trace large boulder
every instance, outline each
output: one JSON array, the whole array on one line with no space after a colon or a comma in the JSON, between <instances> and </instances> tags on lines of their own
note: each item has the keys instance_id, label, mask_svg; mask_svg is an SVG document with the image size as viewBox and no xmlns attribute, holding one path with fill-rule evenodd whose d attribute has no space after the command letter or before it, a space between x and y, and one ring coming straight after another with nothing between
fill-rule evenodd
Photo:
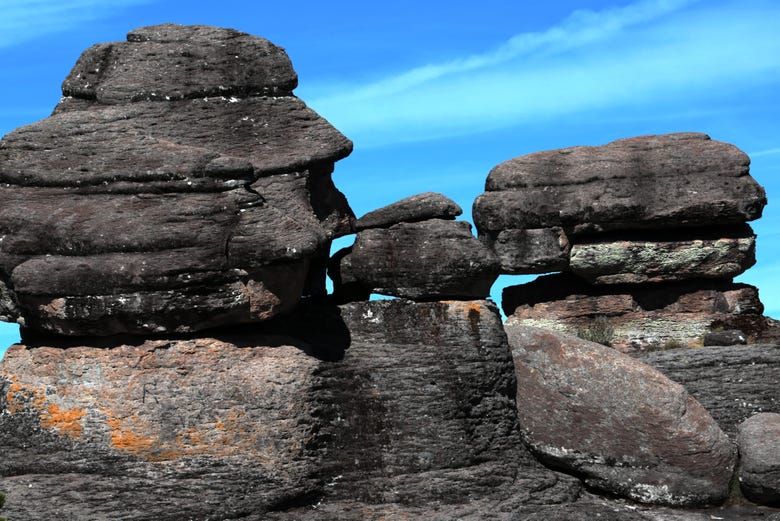
<instances>
[{"instance_id":1,"label":"large boulder","mask_svg":"<svg viewBox=\"0 0 780 521\"><path fill-rule=\"evenodd\" d=\"M587 262L588 266L606 254L612 257L623 257L621 268L611 263L605 275L613 275L610 270L651 271L658 266L660 257L641 258L647 247L658 249L661 256L672 252L677 257L699 257L685 241L712 234L706 228L741 224L759 217L766 202L765 191L749 176L749 157L734 146L712 140L704 134L681 133L623 139L598 147L575 147L529 154L501 163L489 173L486 183L486 191L474 201L473 213L479 236L500 255L504 273L540 273L568 269L568 247L578 263ZM608 243L591 246L593 235L616 230L676 230L680 228L695 228L685 233L682 244L674 244L678 239L660 237L641 244ZM733 250L750 249L748 244L728 245L719 243L707 246L716 255L733 257ZM749 263L750 251L740 251L737 263L743 271ZM695 278L702 268L711 276L714 267L705 266L677 277ZM602 249L595 257L581 248Z\"/></svg>"},{"instance_id":2,"label":"large boulder","mask_svg":"<svg viewBox=\"0 0 780 521\"><path fill-rule=\"evenodd\" d=\"M284 51L265 40L227 29L165 25L131 31L126 42L99 45L86 50L63 85L65 97L51 117L8 134L0 144L0 316L28 327L69 335L184 332L226 324L265 320L294 307L301 295L324 286L324 268L331 238L352 232L354 216L330 177L334 162L350 153L352 143L291 93L297 78Z\"/></svg>"},{"instance_id":3,"label":"large boulder","mask_svg":"<svg viewBox=\"0 0 780 521\"><path fill-rule=\"evenodd\" d=\"M520 440L515 409L513 363L496 307L486 302L415 303L399 300L299 308L296 314L261 324L216 330L204 338L112 339L81 346L78 339L52 347L43 342L12 346L0 364L0 475L7 500L5 515L13 520L54 519L180 520L185 519L361 519L387 519L412 513L419 519L512 519L519 513L572 502L581 491L578 480L548 470L535 461Z\"/></svg>"},{"instance_id":4,"label":"large boulder","mask_svg":"<svg viewBox=\"0 0 780 521\"><path fill-rule=\"evenodd\" d=\"M780 506L780 413L760 413L749 418L739 426L738 445L741 458L740 462L739 477L740 487L747 498L759 503Z\"/></svg>"},{"instance_id":5,"label":"large boulder","mask_svg":"<svg viewBox=\"0 0 780 521\"><path fill-rule=\"evenodd\" d=\"M481 232L561 226L575 234L624 229L649 228L653 229L742 223L759 217L766 202L765 192L749 175L749 157L735 146L712 140L704 133L681 133L623 139L599 147L577 147L534 153L504 162L491 171L486 182L486 191L474 203L475 223Z\"/></svg>"},{"instance_id":6,"label":"large boulder","mask_svg":"<svg viewBox=\"0 0 780 521\"><path fill-rule=\"evenodd\" d=\"M701 346L705 335L713 331L725 329L740 329L752 342L760 337L767 327L767 319L762 315L764 308L759 299L758 289L749 285L716 280L685 281L653 284L591 285L579 277L565 273L540 277L529 283L507 287L503 291L502 305L505 313L519 324L554 330L570 334L586 334L603 322L608 322L610 330L609 344L620 351L629 352L664 349L683 346Z\"/></svg>"},{"instance_id":7,"label":"large boulder","mask_svg":"<svg viewBox=\"0 0 780 521\"><path fill-rule=\"evenodd\" d=\"M676 505L690 505L722 502L727 498L736 459L732 443L702 406L681 387L650 366L604 346L574 337L540 329L518 325L510 320L506 326L518 381L517 392L518 417L523 438L537 455L549 464L581 476L590 486L644 503Z\"/></svg>"},{"instance_id":8,"label":"large boulder","mask_svg":"<svg viewBox=\"0 0 780 521\"><path fill-rule=\"evenodd\" d=\"M755 414L763 412L780 413L780 346L764 344L744 346L714 346L698 349L681 348L640 354L640 360L655 367L672 380L680 384L703 405L728 435L735 439L739 424Z\"/></svg>"},{"instance_id":9,"label":"large boulder","mask_svg":"<svg viewBox=\"0 0 780 521\"><path fill-rule=\"evenodd\" d=\"M403 222L384 228L371 228L359 232L353 246L334 255L330 267L336 293L349 297L364 297L370 293L376 293L418 300L447 299L477 299L487 297L499 271L499 261L495 254L472 235L470 223L441 219L430 219L418 222Z\"/></svg>"}]
</instances>

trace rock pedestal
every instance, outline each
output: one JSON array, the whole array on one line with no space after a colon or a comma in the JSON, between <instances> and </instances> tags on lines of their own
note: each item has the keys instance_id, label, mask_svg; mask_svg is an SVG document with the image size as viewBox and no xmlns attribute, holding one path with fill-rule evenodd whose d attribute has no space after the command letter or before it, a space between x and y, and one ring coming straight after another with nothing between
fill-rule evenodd
<instances>
[{"instance_id":1,"label":"rock pedestal","mask_svg":"<svg viewBox=\"0 0 780 521\"><path fill-rule=\"evenodd\" d=\"M486 190L474 203L474 215L480 238L499 255L503 274L567 272L573 277L550 278L505 290L503 308L523 323L575 333L597 318L607 318L614 330L613 344L623 350L650 349L669 344L701 345L705 334L724 327L739 329L754 341L767 328L756 289L731 283L733 278L755 264L755 235L746 222L759 217L766 202L765 191L749 176L749 158L734 146L712 140L704 134L687 133L622 139L600 147L577 147L537 153L512 159L495 167L488 176ZM735 304L737 300L750 302L747 306Z\"/></svg>"},{"instance_id":2,"label":"rock pedestal","mask_svg":"<svg viewBox=\"0 0 780 521\"><path fill-rule=\"evenodd\" d=\"M421 517L435 505L441 512L490 514L501 520L530 506L574 502L581 488L577 480L553 472L536 463L520 441L516 421L512 361L496 307L484 302L418 303L397 300L300 309L292 316L261 327L251 326L189 339L142 340L114 345L18 345L11 348L0 366L0 446L3 454L0 469L9 519L185 519L260 519L275 512L284 519L301 519L300 514L282 514L293 507L336 512L348 505L383 512L416 508Z\"/></svg>"}]
</instances>

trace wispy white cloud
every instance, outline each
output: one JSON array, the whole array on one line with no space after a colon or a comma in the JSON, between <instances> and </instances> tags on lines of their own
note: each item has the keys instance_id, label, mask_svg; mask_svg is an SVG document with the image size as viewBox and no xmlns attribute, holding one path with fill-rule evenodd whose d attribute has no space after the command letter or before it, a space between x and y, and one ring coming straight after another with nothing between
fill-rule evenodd
<instances>
[{"instance_id":1,"label":"wispy white cloud","mask_svg":"<svg viewBox=\"0 0 780 521\"><path fill-rule=\"evenodd\" d=\"M780 154L780 148L774 148L770 149L762 150L758 151L749 153L749 156L752 158L765 156L776 155Z\"/></svg>"},{"instance_id":2,"label":"wispy white cloud","mask_svg":"<svg viewBox=\"0 0 780 521\"><path fill-rule=\"evenodd\" d=\"M0 15L0 48L19 44L38 37L72 28L84 23L100 19L117 12L126 7L148 3L154 0L2 0Z\"/></svg>"},{"instance_id":3,"label":"wispy white cloud","mask_svg":"<svg viewBox=\"0 0 780 521\"><path fill-rule=\"evenodd\" d=\"M420 140L464 134L590 111L630 107L650 103L662 106L727 90L780 79L780 44L775 21L780 18L780 4L758 0L707 2L679 0L644 0L624 7L597 12L578 10L560 24L542 32L519 34L492 50L444 63L423 65L367 84L340 89L336 94L327 86L307 90L305 98L346 134L367 146L407 140ZM657 108L648 115L663 112Z\"/></svg>"}]
</instances>

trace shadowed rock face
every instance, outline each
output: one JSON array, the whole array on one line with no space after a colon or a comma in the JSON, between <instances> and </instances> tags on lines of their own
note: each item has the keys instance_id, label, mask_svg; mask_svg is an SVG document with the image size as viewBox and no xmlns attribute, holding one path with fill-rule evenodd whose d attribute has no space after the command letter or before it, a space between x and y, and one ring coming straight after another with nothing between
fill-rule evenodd
<instances>
[{"instance_id":1,"label":"shadowed rock face","mask_svg":"<svg viewBox=\"0 0 780 521\"><path fill-rule=\"evenodd\" d=\"M516 423L512 361L496 307L484 302L414 303L399 300L302 309L294 316L249 329L194 339L140 340L111 345L58 348L41 345L13 346L0 365L0 435L2 484L9 497L5 514L11 519L81 519L154 520L258 518L275 511L280 519L301 519L301 515L280 512L306 504L306 518L317 518L312 505L338 512L346 505L387 516L396 511L430 512L433 504L448 511L506 520L519 511L573 501L579 493L578 481L540 467L521 444Z\"/></svg>"},{"instance_id":2,"label":"shadowed rock face","mask_svg":"<svg viewBox=\"0 0 780 521\"><path fill-rule=\"evenodd\" d=\"M517 396L518 419L524 439L541 458L551 464L582 476L590 486L646 503L681 505L721 502L728 496L736 456L732 444L705 409L680 386L649 366L604 346L569 336L510 323L506 326L518 381Z\"/></svg>"},{"instance_id":3,"label":"shadowed rock face","mask_svg":"<svg viewBox=\"0 0 780 521\"><path fill-rule=\"evenodd\" d=\"M290 93L298 81L285 52L268 41L230 30L199 26L164 25L140 29L129 34L127 42L98 45L86 50L63 85L64 99L51 117L8 134L0 143L0 302L0 316L27 326L68 335L185 332L226 324L265 320L293 308L302 294L324 283L323 260L332 238L351 232L354 218L345 199L330 180L333 162L349 154L352 143Z\"/></svg>"},{"instance_id":4,"label":"shadowed rock face","mask_svg":"<svg viewBox=\"0 0 780 521\"><path fill-rule=\"evenodd\" d=\"M738 425L752 415L762 412L780 413L780 367L780 348L776 345L751 345L747 346L712 346L700 349L676 349L642 354L639 358L646 363L655 367L672 380L684 386L708 411L728 435L735 439Z\"/></svg>"}]
</instances>

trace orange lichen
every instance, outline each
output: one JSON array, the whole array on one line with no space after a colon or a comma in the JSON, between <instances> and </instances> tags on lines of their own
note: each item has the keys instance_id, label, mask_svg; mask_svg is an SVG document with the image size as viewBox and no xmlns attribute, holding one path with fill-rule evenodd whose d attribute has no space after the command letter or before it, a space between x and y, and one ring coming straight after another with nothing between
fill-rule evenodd
<instances>
[{"instance_id":1,"label":"orange lichen","mask_svg":"<svg viewBox=\"0 0 780 521\"><path fill-rule=\"evenodd\" d=\"M154 447L154 440L150 437L138 434L127 428L123 428L122 423L119 419L113 418L108 418L107 423L111 430L110 432L111 444L117 449L136 454L149 452Z\"/></svg>"},{"instance_id":2,"label":"orange lichen","mask_svg":"<svg viewBox=\"0 0 780 521\"><path fill-rule=\"evenodd\" d=\"M55 404L49 404L46 409L41 412L40 419L40 423L43 428L50 429L55 429L59 432L73 438L77 438L81 436L83 431L81 420L86 414L83 409L63 409Z\"/></svg>"}]
</instances>

